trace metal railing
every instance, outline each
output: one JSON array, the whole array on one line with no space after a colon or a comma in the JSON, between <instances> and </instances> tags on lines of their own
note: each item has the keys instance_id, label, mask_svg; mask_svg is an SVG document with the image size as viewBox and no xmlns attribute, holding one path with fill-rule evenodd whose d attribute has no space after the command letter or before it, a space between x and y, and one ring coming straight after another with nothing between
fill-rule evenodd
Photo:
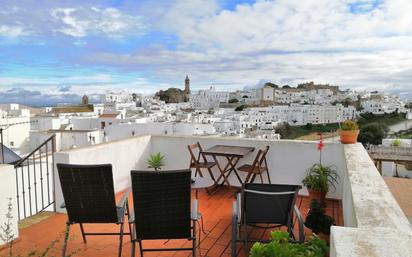
<instances>
[{"instance_id":1,"label":"metal railing","mask_svg":"<svg viewBox=\"0 0 412 257\"><path fill-rule=\"evenodd\" d=\"M369 153L374 154L387 154L403 156L412 156L412 148L410 147L398 147L390 146L374 145L370 145L367 150L368 150Z\"/></svg>"},{"instance_id":2,"label":"metal railing","mask_svg":"<svg viewBox=\"0 0 412 257\"><path fill-rule=\"evenodd\" d=\"M15 171L16 183L18 220L24 219L31 216L48 209L55 211L54 184L54 163L55 141L55 135L53 135L44 142L25 157L15 164Z\"/></svg>"}]
</instances>

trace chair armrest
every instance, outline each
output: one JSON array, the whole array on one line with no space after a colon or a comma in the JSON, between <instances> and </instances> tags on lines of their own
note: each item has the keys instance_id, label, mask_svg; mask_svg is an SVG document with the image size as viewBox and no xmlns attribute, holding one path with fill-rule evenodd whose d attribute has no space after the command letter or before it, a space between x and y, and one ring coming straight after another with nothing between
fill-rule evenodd
<instances>
[{"instance_id":1,"label":"chair armrest","mask_svg":"<svg viewBox=\"0 0 412 257\"><path fill-rule=\"evenodd\" d=\"M129 220L128 220L130 224L135 223L135 214L133 209L130 209Z\"/></svg>"},{"instance_id":2,"label":"chair armrest","mask_svg":"<svg viewBox=\"0 0 412 257\"><path fill-rule=\"evenodd\" d=\"M193 220L197 220L199 219L198 208L198 201L197 199L193 199L192 202L191 215L191 219Z\"/></svg>"},{"instance_id":3,"label":"chair armrest","mask_svg":"<svg viewBox=\"0 0 412 257\"><path fill-rule=\"evenodd\" d=\"M123 208L128 200L128 197L131 191L131 188L128 188L123 194L120 200L116 205L118 208Z\"/></svg>"},{"instance_id":4,"label":"chair armrest","mask_svg":"<svg viewBox=\"0 0 412 257\"><path fill-rule=\"evenodd\" d=\"M301 213L298 207L295 204L294 208L294 212L297 218L298 222L299 237L298 242L303 243L304 243L305 239L304 227L303 220Z\"/></svg>"},{"instance_id":5,"label":"chair armrest","mask_svg":"<svg viewBox=\"0 0 412 257\"><path fill-rule=\"evenodd\" d=\"M241 214L242 200L241 201L242 197L241 193L238 193L236 197L236 205L237 215L237 219L240 223L241 218Z\"/></svg>"}]
</instances>

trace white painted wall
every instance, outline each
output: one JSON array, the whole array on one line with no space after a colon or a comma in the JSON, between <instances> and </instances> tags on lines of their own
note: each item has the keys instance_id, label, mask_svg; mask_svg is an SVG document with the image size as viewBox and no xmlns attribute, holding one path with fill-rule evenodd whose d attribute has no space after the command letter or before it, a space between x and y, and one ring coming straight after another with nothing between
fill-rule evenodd
<instances>
[{"instance_id":1,"label":"white painted wall","mask_svg":"<svg viewBox=\"0 0 412 257\"><path fill-rule=\"evenodd\" d=\"M121 191L130 186L130 171L137 168L145 165L146 158L150 151L150 136L141 136L139 137L134 137L123 140L115 141L92 146L69 150L55 153L55 163L84 164L112 164L113 168L114 186L116 192ZM63 202L61 188L56 167L55 185L56 187L56 201L57 211L65 211L59 207Z\"/></svg>"},{"instance_id":2,"label":"white painted wall","mask_svg":"<svg viewBox=\"0 0 412 257\"><path fill-rule=\"evenodd\" d=\"M245 146L252 146L258 149L262 149L268 144L270 148L267 158L272 183L287 184L300 184L306 174L308 168L314 164L319 162L319 152L317 149L317 142L290 140L281 140L277 141L216 137L176 136L152 136L151 143L151 153L161 152L165 157L166 165L164 169L180 169L189 167L189 153L186 145L195 143L199 141L203 148L206 149L218 144ZM343 154L343 146L339 143L326 143L323 152L322 160L324 165L335 165L342 182L344 177L345 167L345 162ZM326 197L341 199L343 191L343 183L340 183L334 192L332 189ZM252 163L256 155L256 151L251 153L240 161L239 165L246 163ZM239 185L237 178L232 174L229 180L235 185ZM214 167L214 175L220 174L216 167ZM307 194L306 189L302 189L300 194ZM246 174L240 174L244 180ZM223 165L227 162L221 160ZM146 168L142 165L141 169Z\"/></svg>"},{"instance_id":3,"label":"white painted wall","mask_svg":"<svg viewBox=\"0 0 412 257\"><path fill-rule=\"evenodd\" d=\"M0 165L0 223L1 227L7 220L5 216L8 211L8 198L12 198L12 214L13 218L11 222L12 224L12 230L15 237L17 238L19 233L18 228L17 216L16 195L16 185L14 173L14 166L10 165ZM0 238L0 245L5 243Z\"/></svg>"},{"instance_id":4,"label":"white painted wall","mask_svg":"<svg viewBox=\"0 0 412 257\"><path fill-rule=\"evenodd\" d=\"M8 117L4 118L0 118L0 123L3 127L3 141L4 145L10 148L17 148L21 147L24 142L28 139L30 130L30 122L29 124L30 118L28 117Z\"/></svg>"}]
</instances>

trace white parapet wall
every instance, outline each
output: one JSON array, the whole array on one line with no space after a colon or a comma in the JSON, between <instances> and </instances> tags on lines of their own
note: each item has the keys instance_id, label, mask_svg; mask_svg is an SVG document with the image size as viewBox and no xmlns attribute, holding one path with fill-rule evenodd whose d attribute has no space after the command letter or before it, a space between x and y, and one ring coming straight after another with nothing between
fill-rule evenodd
<instances>
[{"instance_id":1,"label":"white parapet wall","mask_svg":"<svg viewBox=\"0 0 412 257\"><path fill-rule=\"evenodd\" d=\"M347 167L347 174L344 180L345 187L343 197L344 223L346 227L341 227L333 226L331 232L331 257L359 257L363 256L384 257L401 257L412 256L412 227L370 158L368 154L361 144L344 145L344 151Z\"/></svg>"},{"instance_id":2,"label":"white parapet wall","mask_svg":"<svg viewBox=\"0 0 412 257\"><path fill-rule=\"evenodd\" d=\"M160 136L152 136L151 143L151 153L155 153L159 152L165 156L165 169L184 169L189 167L190 157L187 146L189 144L200 143L204 149L217 145L253 146L257 149L263 149L267 146L271 146L266 158L272 183L287 184L300 184L305 176L308 169L314 164L319 163L320 155L317 149L317 142L313 141L283 140L258 140L232 137L198 136ZM337 171L341 182L342 182L345 175L346 166L343 153L343 146L339 143L326 143L322 153L322 164L327 165L333 165ZM335 189L332 188L327 197L338 199L342 198L344 184L340 182ZM257 152L256 151L249 154L240 160L239 165L246 163L252 164ZM229 179L231 184L238 186L240 185L237 178L232 174ZM228 162L224 159L219 159L223 166ZM220 174L215 166L213 170L215 175ZM246 173L239 173L242 179L246 177ZM305 187L299 194L307 194ZM266 183L266 175L264 175L264 180ZM260 182L259 177L256 181Z\"/></svg>"},{"instance_id":3,"label":"white parapet wall","mask_svg":"<svg viewBox=\"0 0 412 257\"><path fill-rule=\"evenodd\" d=\"M141 165L140 163L144 163L149 151L149 147L151 136L135 136L127 139L109 142L97 145L79 148L55 153L55 163L80 164L112 164L113 170L114 187L116 192L119 192L130 186L130 171ZM63 199L57 169L56 167L55 183L56 211L65 212L60 207L63 202Z\"/></svg>"},{"instance_id":4,"label":"white parapet wall","mask_svg":"<svg viewBox=\"0 0 412 257\"><path fill-rule=\"evenodd\" d=\"M5 227L5 223L9 220L5 217L8 212L8 206L9 200L11 197L12 208L11 213L12 219L10 220L11 226L11 231L15 238L17 238L19 234L18 227L17 208L16 203L17 205L16 198L16 188L15 173L14 166L10 165L4 165L0 164L0 226ZM2 241L0 237L0 246L7 242ZM0 230L0 234L4 235L3 230Z\"/></svg>"},{"instance_id":5,"label":"white parapet wall","mask_svg":"<svg viewBox=\"0 0 412 257\"><path fill-rule=\"evenodd\" d=\"M102 164L109 163L113 165L114 186L117 193L130 185L130 170L148 170L146 161L150 154L159 152L166 157L164 170L185 169L189 167L190 156L186 145L195 143L199 141L205 149L212 146L221 144L243 146L252 146L258 149L263 149L267 144L271 147L267 159L272 183L287 184L300 184L306 173L308 168L319 161L319 153L316 142L302 141L292 141L284 140L278 141L246 139L229 137L175 136L136 136L121 140L59 152L55 154L55 163L84 164ZM345 164L342 145L337 143L326 143L323 152L322 160L324 165L335 165L340 177L344 177ZM55 185L57 211L65 211L59 208L63 200L58 175L56 168ZM339 183L336 188L329 193L327 197L342 199L343 183ZM256 151L245 156L239 163L252 163L256 155ZM229 179L232 184L239 186L237 178L232 174ZM215 166L213 170L215 175L219 176L219 172ZM225 159L220 159L222 166L226 164ZM307 194L306 189L302 189L301 194ZM244 180L246 174L240 174ZM263 180L267 180L265 175Z\"/></svg>"}]
</instances>

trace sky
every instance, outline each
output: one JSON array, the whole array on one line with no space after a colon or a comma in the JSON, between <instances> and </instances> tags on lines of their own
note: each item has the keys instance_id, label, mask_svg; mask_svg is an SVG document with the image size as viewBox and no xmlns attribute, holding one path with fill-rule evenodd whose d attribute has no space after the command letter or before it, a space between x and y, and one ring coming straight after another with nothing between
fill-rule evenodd
<instances>
[{"instance_id":1,"label":"sky","mask_svg":"<svg viewBox=\"0 0 412 257\"><path fill-rule=\"evenodd\" d=\"M258 86L267 81L282 85L296 86L299 82L312 81L319 83L327 83L357 90L377 90L390 92L412 98L412 0L292 0L258 1L246 0L135 0L91 1L84 0L62 1L46 0L28 1L24 0L10 1L0 0L0 103L15 101L31 104L42 102L53 103L79 101L80 95L87 94L93 99L108 90L124 90L146 94L170 87L183 87L186 74L190 76L192 90L214 86L220 90L232 90Z\"/></svg>"}]
</instances>

